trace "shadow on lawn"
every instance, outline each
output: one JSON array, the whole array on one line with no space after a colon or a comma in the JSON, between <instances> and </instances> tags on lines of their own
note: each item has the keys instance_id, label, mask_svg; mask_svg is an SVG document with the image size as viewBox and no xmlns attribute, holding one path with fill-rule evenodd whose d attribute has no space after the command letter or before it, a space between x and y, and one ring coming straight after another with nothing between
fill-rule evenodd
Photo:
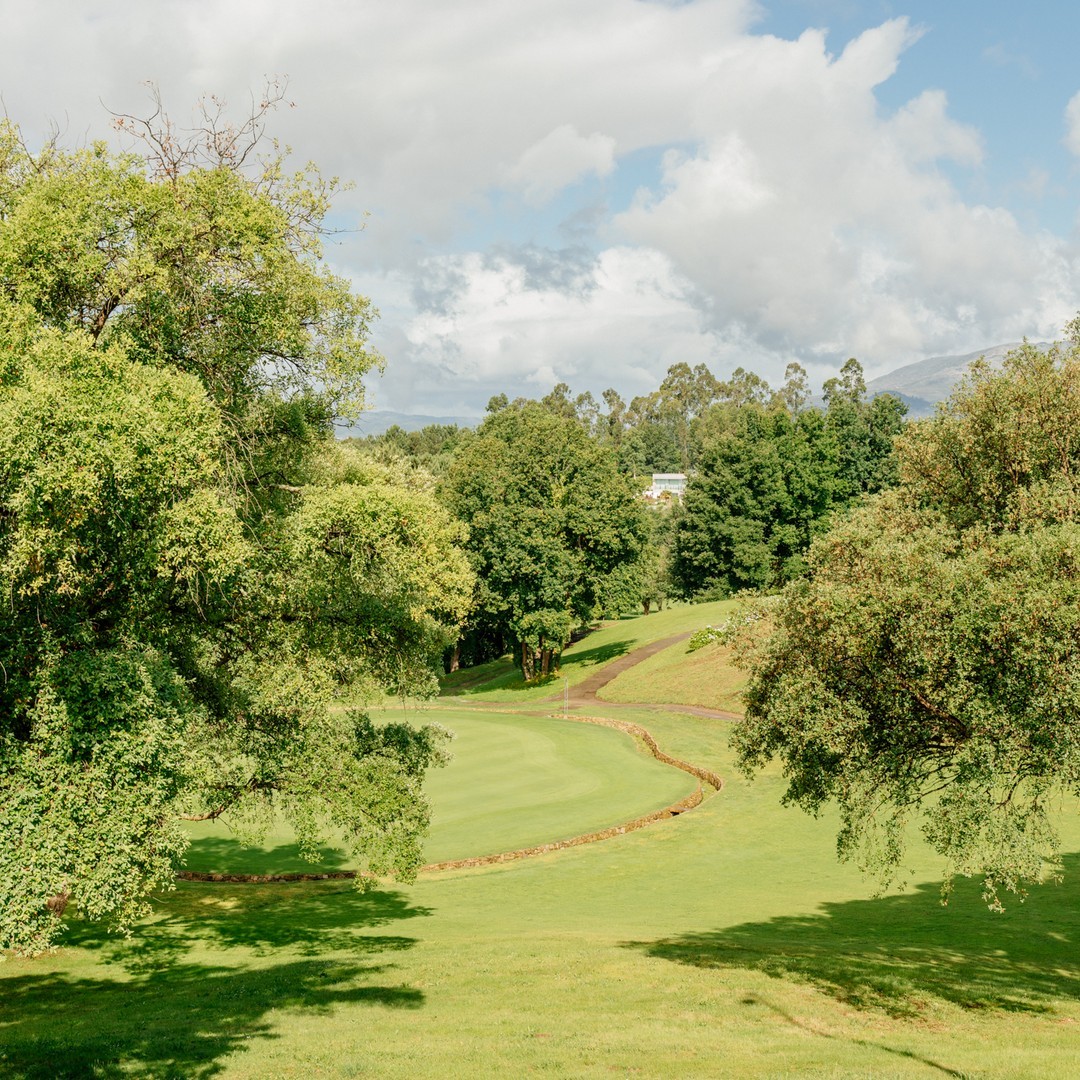
<instances>
[{"instance_id":1,"label":"shadow on lawn","mask_svg":"<svg viewBox=\"0 0 1080 1080\"><path fill-rule=\"evenodd\" d=\"M63 944L95 951L104 972L117 967L116 977L81 978L59 972L25 973L0 979L0 1075L25 1080L52 1078L211 1077L226 1069L224 1058L257 1040L279 1038L273 1013L288 1010L312 1016L331 1014L336 1007L366 1004L417 1009L425 1003L422 991L398 982L392 957L414 946L414 938L382 933L378 928L430 914L430 909L411 905L403 893L391 890L355 891L348 882L310 882L266 885L184 884L157 899L154 918L139 926L131 940L110 935L98 925L72 920Z\"/></svg>"},{"instance_id":2,"label":"shadow on lawn","mask_svg":"<svg viewBox=\"0 0 1080 1080\"><path fill-rule=\"evenodd\" d=\"M344 849L333 847L321 848L322 859L316 864L302 858L299 844L282 844L267 850L260 846L246 845L231 835L198 837L192 841L186 855L184 869L201 872L266 874L295 872L304 873L320 873L351 869L355 862Z\"/></svg>"},{"instance_id":3,"label":"shadow on lawn","mask_svg":"<svg viewBox=\"0 0 1080 1080\"><path fill-rule=\"evenodd\" d=\"M0 1054L0 1075L18 1080L53 1080L57 1078L208 1078L224 1070L223 1058L255 1040L279 1037L268 1014L288 1008L314 1016L330 1014L337 1006L363 1004L413 1008L423 1005L423 993L413 988L372 984L371 980L389 970L389 966L301 960L260 969L239 970L193 964L176 965L130 981L69 977L54 973L6 978L1 983L4 1002L4 1039Z\"/></svg>"},{"instance_id":4,"label":"shadow on lawn","mask_svg":"<svg viewBox=\"0 0 1080 1080\"><path fill-rule=\"evenodd\" d=\"M543 685L554 687L560 684L563 676L572 673L575 669L595 667L627 654L636 643L628 639L613 642L583 650L576 650L563 656L560 671L550 675L545 679L537 679L529 683L523 682L519 667L507 668L504 673L488 677L478 681L459 680L452 685L445 685L440 692L441 697L466 696L494 691L527 691Z\"/></svg>"},{"instance_id":5,"label":"shadow on lawn","mask_svg":"<svg viewBox=\"0 0 1080 1080\"><path fill-rule=\"evenodd\" d=\"M131 938L118 937L96 923L71 921L63 940L64 945L100 950L100 963L120 966L133 974L147 974L179 962L195 949L206 948L217 954L237 948L257 957L275 956L282 950L310 958L332 953L360 960L373 953L408 949L414 939L383 934L369 935L366 931L406 919L430 915L431 909L411 905L402 893L386 890L356 891L351 882L304 882L264 884L183 884L175 891L156 898L154 917L140 926Z\"/></svg>"},{"instance_id":6,"label":"shadow on lawn","mask_svg":"<svg viewBox=\"0 0 1080 1080\"><path fill-rule=\"evenodd\" d=\"M603 645L584 650L577 650L563 657L562 666L564 670L568 668L587 667L597 666L627 654L636 643L631 640L619 640Z\"/></svg>"},{"instance_id":7,"label":"shadow on lawn","mask_svg":"<svg viewBox=\"0 0 1080 1080\"><path fill-rule=\"evenodd\" d=\"M896 1018L920 1016L935 999L970 1009L995 1009L1041 1013L1051 1012L1055 1001L1080 998L1080 854L1064 858L1064 883L1034 886L1026 903L1012 902L1003 915L990 912L981 900L979 883L960 881L948 907L941 907L939 885L926 883L900 895L822 905L822 915L784 916L710 932L691 933L649 942L628 942L625 947L643 950L650 956L704 968L752 969L774 978L807 983L842 1002L858 1008L878 1008Z\"/></svg>"}]
</instances>

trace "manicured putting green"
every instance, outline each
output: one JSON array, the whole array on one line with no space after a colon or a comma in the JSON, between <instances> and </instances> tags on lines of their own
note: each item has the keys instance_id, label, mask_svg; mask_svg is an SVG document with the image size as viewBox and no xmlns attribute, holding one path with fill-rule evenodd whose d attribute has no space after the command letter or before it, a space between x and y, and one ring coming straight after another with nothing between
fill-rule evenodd
<instances>
[{"instance_id":1,"label":"manicured putting green","mask_svg":"<svg viewBox=\"0 0 1080 1080\"><path fill-rule=\"evenodd\" d=\"M696 789L695 779L654 759L640 745L620 731L567 720L467 710L432 710L423 719L436 720L455 732L452 763L429 774L426 787L433 809L432 829L424 851L429 862L485 855L547 843L614 826L672 804ZM347 868L345 852L330 848L316 867L301 860L291 832L284 824L272 830L261 846L241 845L222 822L192 824L193 842L186 861L189 870L240 873L284 873Z\"/></svg>"}]
</instances>

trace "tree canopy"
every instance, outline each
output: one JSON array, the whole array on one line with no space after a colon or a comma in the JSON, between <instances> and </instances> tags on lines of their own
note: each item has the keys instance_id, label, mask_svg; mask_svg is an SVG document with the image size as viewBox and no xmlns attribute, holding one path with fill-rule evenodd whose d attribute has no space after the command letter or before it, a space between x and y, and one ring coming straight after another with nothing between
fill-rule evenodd
<instances>
[{"instance_id":1,"label":"tree canopy","mask_svg":"<svg viewBox=\"0 0 1080 1080\"><path fill-rule=\"evenodd\" d=\"M472 629L511 644L526 678L547 673L575 629L603 611L612 589L626 590L625 570L638 559L646 534L644 511L629 480L619 474L613 451L591 438L573 413L536 402L519 401L511 404L498 403L473 436L461 442L444 480L443 495L448 507L469 527L467 546L479 584ZM631 589L630 604L639 600Z\"/></svg>"},{"instance_id":2,"label":"tree canopy","mask_svg":"<svg viewBox=\"0 0 1080 1080\"><path fill-rule=\"evenodd\" d=\"M893 439L900 432L905 406L887 394L867 402L860 364L849 359L838 378L825 384L826 409L806 408L805 374L797 365L790 367L785 387L775 395L758 379L743 397L714 404L696 420L695 433L699 449L697 474L691 478L677 523L672 573L685 595L717 594L729 595L742 589L773 588L805 572L805 554L813 538L826 529L831 516L863 496L896 482Z\"/></svg>"},{"instance_id":3,"label":"tree canopy","mask_svg":"<svg viewBox=\"0 0 1080 1080\"><path fill-rule=\"evenodd\" d=\"M333 186L311 171L288 175L279 156L252 165L249 127L208 131L185 143L148 121L143 155L114 153L101 144L70 153L52 144L32 153L12 125L0 125L0 589L0 945L33 952L50 944L69 900L86 916L129 927L153 890L169 885L186 845L181 820L220 816L253 830L272 813L285 813L309 854L330 830L350 847L361 869L409 876L417 869L428 812L420 787L425 768L441 759L442 732L376 725L360 710L330 707L335 696L432 687L431 664L464 619L473 583L457 525L429 495L332 442L330 420L362 404L362 375L381 361L366 343L372 307L321 264L320 229Z\"/></svg>"},{"instance_id":4,"label":"tree canopy","mask_svg":"<svg viewBox=\"0 0 1080 1080\"><path fill-rule=\"evenodd\" d=\"M871 499L814 543L809 556L810 575L787 586L742 643L750 671L745 718L734 735L740 761L750 771L779 756L788 779L787 800L813 812L834 801L842 814L838 850L889 879L903 861L907 825L918 819L927 840L947 860L946 880L956 873L983 877L989 902L1039 876L1055 850L1054 795L1080 791L1080 494L1080 350L1074 345L1044 354L1027 345L1008 357L1000 373L979 363L933 419L911 426L898 442L901 485Z\"/></svg>"}]
</instances>

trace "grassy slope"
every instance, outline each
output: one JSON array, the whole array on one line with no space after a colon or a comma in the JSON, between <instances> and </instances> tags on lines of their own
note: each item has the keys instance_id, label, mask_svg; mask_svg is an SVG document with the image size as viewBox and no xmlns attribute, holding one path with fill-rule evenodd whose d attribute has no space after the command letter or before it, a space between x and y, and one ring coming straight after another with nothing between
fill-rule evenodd
<instances>
[{"instance_id":1,"label":"grassy slope","mask_svg":"<svg viewBox=\"0 0 1080 1080\"><path fill-rule=\"evenodd\" d=\"M658 764L636 741L611 729L540 716L512 716L488 712L439 710L437 719L456 733L451 764L428 775L427 788L434 808L432 831L425 849L427 860L435 862L508 851L608 828L674 803L698 787L692 776ZM342 850L328 849L317 867L301 860L290 830L285 825L271 832L262 845L239 845L222 823L200 823L190 827L195 840L187 856L189 870L276 873L345 868L349 861Z\"/></svg>"},{"instance_id":2,"label":"grassy slope","mask_svg":"<svg viewBox=\"0 0 1080 1080\"><path fill-rule=\"evenodd\" d=\"M1076 1023L1080 1023L1080 853L1067 856L1065 884L1042 887L998 917L985 910L975 883L965 883L946 909L938 901L935 859L916 848L908 891L873 900L869 883L832 856L834 823L780 807L781 778L773 772L751 784L732 774L724 721L625 709L619 715L644 722L670 751L719 770L730 782L699 809L665 824L584 848L478 871L431 874L414 885L359 895L336 882L297 886L181 886L129 943L76 922L68 948L35 961L11 960L0 969L0 1076L436 1077L481 1076L787 1077L1069 1076L1080 1073ZM1066 852L1080 852L1076 807L1068 806Z\"/></svg>"},{"instance_id":3,"label":"grassy slope","mask_svg":"<svg viewBox=\"0 0 1080 1080\"><path fill-rule=\"evenodd\" d=\"M713 643L691 653L685 641L671 646L625 671L598 692L603 700L625 703L674 703L699 706L732 712L741 712L740 692L745 680L744 674L728 664L729 649Z\"/></svg>"},{"instance_id":4,"label":"grassy slope","mask_svg":"<svg viewBox=\"0 0 1080 1080\"><path fill-rule=\"evenodd\" d=\"M518 705L534 705L562 691L565 680L572 687L592 675L600 665L624 655L635 648L674 634L693 631L711 622L719 622L734 610L734 601L722 601L701 605L675 604L644 617L629 618L607 623L563 651L560 673L543 685L529 686L522 681L519 671L508 658L475 668L462 670L442 680L444 696L458 696L470 700Z\"/></svg>"}]
</instances>

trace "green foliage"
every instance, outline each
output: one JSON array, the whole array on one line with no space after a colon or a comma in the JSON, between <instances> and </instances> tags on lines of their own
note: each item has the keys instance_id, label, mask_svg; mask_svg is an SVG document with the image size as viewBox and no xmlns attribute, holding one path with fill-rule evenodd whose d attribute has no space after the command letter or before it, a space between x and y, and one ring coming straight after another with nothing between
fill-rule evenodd
<instances>
[{"instance_id":1,"label":"green foliage","mask_svg":"<svg viewBox=\"0 0 1080 1080\"><path fill-rule=\"evenodd\" d=\"M417 431L407 432L396 423L380 435L347 440L361 448L374 459L396 468L399 474L415 474L419 471L425 472L437 478L442 476L448 466L455 448L467 430L454 425L431 424Z\"/></svg>"},{"instance_id":2,"label":"green foliage","mask_svg":"<svg viewBox=\"0 0 1080 1080\"><path fill-rule=\"evenodd\" d=\"M610 594L616 573L638 558L645 536L644 511L627 480L618 473L613 453L590 437L576 418L541 403L516 402L491 414L473 436L463 441L446 476L442 493L447 505L469 528L468 548L479 584L473 627L513 643L526 678L547 674L573 629L593 619Z\"/></svg>"},{"instance_id":3,"label":"green foliage","mask_svg":"<svg viewBox=\"0 0 1080 1080\"><path fill-rule=\"evenodd\" d=\"M35 952L52 942L69 900L86 916L129 927L154 889L168 886L186 844L178 821L226 814L249 833L280 810L311 854L327 827L344 834L357 863L379 873L414 874L429 813L419 787L425 767L441 760L442 732L375 727L363 713L330 707L342 691L434 691L431 666L464 617L472 585L458 527L428 493L396 484L379 467L333 445L328 420L362 400L361 376L378 358L365 347L370 306L319 263L318 230L325 190L310 177L284 178L276 161L250 176L228 161L177 169L93 148L70 155L50 146L34 157L8 125L0 129L0 514L0 718L0 946Z\"/></svg>"},{"instance_id":4,"label":"green foliage","mask_svg":"<svg viewBox=\"0 0 1080 1080\"><path fill-rule=\"evenodd\" d=\"M1080 353L1023 349L1009 357L1001 374L978 364L936 418L916 426L899 443L902 486L869 502L815 543L810 556L811 576L789 585L769 613L771 632L747 646L752 675L746 695L746 718L734 737L743 767L754 770L776 755L783 760L789 783L786 799L814 812L834 800L842 813L839 851L890 877L903 859L906 825L920 815L924 834L953 873L983 875L989 900L1039 876L1055 845L1050 813L1056 792L1080 790L1080 529L1075 476L1080 463Z\"/></svg>"},{"instance_id":5,"label":"green foliage","mask_svg":"<svg viewBox=\"0 0 1080 1080\"><path fill-rule=\"evenodd\" d=\"M676 528L672 573L679 588L687 595L729 596L742 589L767 589L805 573L805 554L813 538L825 528L831 515L864 496L896 482L892 441L901 428L904 405L887 395L866 403L859 363L849 360L840 377L826 384L827 410L804 409L804 379L791 370L784 390L765 404L765 391L748 386L743 400L714 405L697 421L696 436L702 447L698 473L690 482Z\"/></svg>"},{"instance_id":6,"label":"green foliage","mask_svg":"<svg viewBox=\"0 0 1080 1080\"><path fill-rule=\"evenodd\" d=\"M746 588L764 588L798 575L804 569L802 556L819 524L832 505L835 453L819 413L807 412L793 418L784 410L747 406L725 409L725 425L705 455L698 475L689 484L677 525L672 574L687 595L712 591L725 596Z\"/></svg>"},{"instance_id":7,"label":"green foliage","mask_svg":"<svg viewBox=\"0 0 1080 1080\"><path fill-rule=\"evenodd\" d=\"M696 651L712 643L723 643L726 639L725 626L716 627L709 625L694 632L687 642L687 651L691 652Z\"/></svg>"}]
</instances>

